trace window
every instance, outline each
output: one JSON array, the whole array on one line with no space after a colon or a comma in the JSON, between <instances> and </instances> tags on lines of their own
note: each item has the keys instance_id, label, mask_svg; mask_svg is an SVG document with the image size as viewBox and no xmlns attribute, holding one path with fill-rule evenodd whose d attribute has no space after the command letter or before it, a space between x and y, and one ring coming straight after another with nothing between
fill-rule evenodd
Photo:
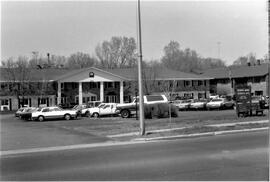
<instances>
[{"instance_id":1,"label":"window","mask_svg":"<svg viewBox=\"0 0 270 182\"><path fill-rule=\"evenodd\" d=\"M254 79L253 83L260 83L261 81L261 77L254 77Z\"/></svg>"},{"instance_id":2,"label":"window","mask_svg":"<svg viewBox=\"0 0 270 182\"><path fill-rule=\"evenodd\" d=\"M1 105L8 105L8 99L4 99L2 100L1 101Z\"/></svg>"},{"instance_id":3,"label":"window","mask_svg":"<svg viewBox=\"0 0 270 182\"><path fill-rule=\"evenodd\" d=\"M198 80L198 86L202 86L203 85L203 81L202 80Z\"/></svg>"},{"instance_id":4,"label":"window","mask_svg":"<svg viewBox=\"0 0 270 182\"><path fill-rule=\"evenodd\" d=\"M190 86L190 81L185 80L184 83L185 88L186 87Z\"/></svg>"},{"instance_id":5,"label":"window","mask_svg":"<svg viewBox=\"0 0 270 182\"><path fill-rule=\"evenodd\" d=\"M262 96L263 95L263 91L255 91L255 96Z\"/></svg>"},{"instance_id":6,"label":"window","mask_svg":"<svg viewBox=\"0 0 270 182\"><path fill-rule=\"evenodd\" d=\"M47 102L47 98L41 98L40 100L40 104L46 104Z\"/></svg>"},{"instance_id":7,"label":"window","mask_svg":"<svg viewBox=\"0 0 270 182\"><path fill-rule=\"evenodd\" d=\"M114 88L114 82L105 82L105 88Z\"/></svg>"},{"instance_id":8,"label":"window","mask_svg":"<svg viewBox=\"0 0 270 182\"><path fill-rule=\"evenodd\" d=\"M91 96L91 101L96 101L97 100L96 96Z\"/></svg>"}]
</instances>

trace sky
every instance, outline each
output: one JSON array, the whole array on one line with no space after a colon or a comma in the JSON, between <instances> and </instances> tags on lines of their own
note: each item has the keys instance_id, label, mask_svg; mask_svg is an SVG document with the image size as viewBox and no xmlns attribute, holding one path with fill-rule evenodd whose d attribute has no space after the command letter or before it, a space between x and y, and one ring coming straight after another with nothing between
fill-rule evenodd
<instances>
[{"instance_id":1,"label":"sky","mask_svg":"<svg viewBox=\"0 0 270 182\"><path fill-rule=\"evenodd\" d=\"M142 40L142 51L144 59L151 60L158 60L164 55L163 48L172 40L179 42L181 49L190 48L194 50L202 57L222 58L229 65L240 56L245 56L251 52L255 54L257 58L261 58L268 53L268 38L267 1L263 0L251 0L245 1L241 0L221 1L217 0L201 1L147 1L141 0ZM31 57L33 51L37 51L44 56L48 53L56 55L68 56L73 53L82 52L95 56L95 47L104 41L109 41L112 36L120 36L133 37L137 40L137 1L1 1L1 60L11 57L17 57L20 55Z\"/></svg>"}]
</instances>

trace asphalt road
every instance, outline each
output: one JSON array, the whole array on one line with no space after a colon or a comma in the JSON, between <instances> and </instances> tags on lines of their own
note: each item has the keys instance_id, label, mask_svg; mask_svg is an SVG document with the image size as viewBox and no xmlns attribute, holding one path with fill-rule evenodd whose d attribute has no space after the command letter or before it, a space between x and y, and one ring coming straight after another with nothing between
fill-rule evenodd
<instances>
[{"instance_id":1,"label":"asphalt road","mask_svg":"<svg viewBox=\"0 0 270 182\"><path fill-rule=\"evenodd\" d=\"M104 180L197 180L239 180L243 181L252 180L261 180L265 181L269 179L268 170L269 172L268 143L268 130L261 132L243 133L197 138L184 139L168 141L163 141L151 143L100 147L59 151L43 152L27 154L11 155L1 157L1 180L30 180L34 181L39 180Z\"/></svg>"}]
</instances>

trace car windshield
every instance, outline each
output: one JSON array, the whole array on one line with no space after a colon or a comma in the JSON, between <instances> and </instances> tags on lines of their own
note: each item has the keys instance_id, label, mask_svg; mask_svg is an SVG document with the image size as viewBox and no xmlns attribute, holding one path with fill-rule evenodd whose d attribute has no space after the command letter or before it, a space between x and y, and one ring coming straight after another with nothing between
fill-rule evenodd
<instances>
[{"instance_id":1,"label":"car windshield","mask_svg":"<svg viewBox=\"0 0 270 182\"><path fill-rule=\"evenodd\" d=\"M222 99L212 99L212 102L215 102L222 101Z\"/></svg>"},{"instance_id":2,"label":"car windshield","mask_svg":"<svg viewBox=\"0 0 270 182\"><path fill-rule=\"evenodd\" d=\"M102 108L106 105L102 103L102 104L99 105L98 108Z\"/></svg>"},{"instance_id":3,"label":"car windshield","mask_svg":"<svg viewBox=\"0 0 270 182\"><path fill-rule=\"evenodd\" d=\"M192 101L190 100L183 100L182 104L183 103L190 103Z\"/></svg>"}]
</instances>

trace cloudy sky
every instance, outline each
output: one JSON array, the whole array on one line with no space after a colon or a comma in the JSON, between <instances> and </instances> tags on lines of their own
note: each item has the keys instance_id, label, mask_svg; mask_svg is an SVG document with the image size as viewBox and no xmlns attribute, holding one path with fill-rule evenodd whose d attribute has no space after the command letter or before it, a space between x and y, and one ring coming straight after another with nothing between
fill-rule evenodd
<instances>
[{"instance_id":1,"label":"cloudy sky","mask_svg":"<svg viewBox=\"0 0 270 182\"><path fill-rule=\"evenodd\" d=\"M183 49L188 48L196 50L199 55L203 57L216 57L220 56L228 65L240 56L246 55L251 52L255 53L258 58L262 58L268 50L267 1L262 0L236 1L146 1L141 0L142 32L143 54L145 59L160 59L163 55L163 49L171 40L178 41ZM37 51L44 56L48 53L67 56L78 51L88 53L93 56L95 55L95 46L105 40L109 40L113 36L118 36L137 37L136 26L136 1L82 1L78 2L74 1L38 1L17 2L13 1L1 1L1 58L6 59L11 56L16 57L20 55L24 55L30 57L32 51ZM218 42L220 46L218 49Z\"/></svg>"}]
</instances>

